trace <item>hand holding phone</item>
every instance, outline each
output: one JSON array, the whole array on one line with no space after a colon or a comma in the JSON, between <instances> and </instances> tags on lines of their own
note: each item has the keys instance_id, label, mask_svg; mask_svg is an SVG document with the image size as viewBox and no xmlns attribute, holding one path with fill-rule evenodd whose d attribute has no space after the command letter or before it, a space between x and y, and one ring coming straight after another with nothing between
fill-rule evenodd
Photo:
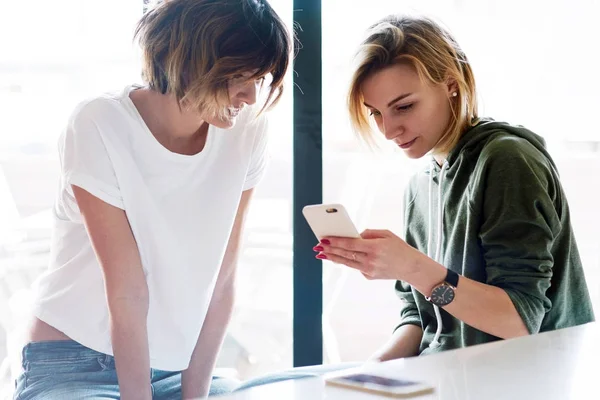
<instances>
[{"instance_id":1,"label":"hand holding phone","mask_svg":"<svg viewBox=\"0 0 600 400\"><path fill-rule=\"evenodd\" d=\"M308 223L318 240L328 236L341 237L360 238L360 235L346 210L344 206L340 204L317 204L315 205L308 205L303 208L303 214Z\"/></svg>"}]
</instances>

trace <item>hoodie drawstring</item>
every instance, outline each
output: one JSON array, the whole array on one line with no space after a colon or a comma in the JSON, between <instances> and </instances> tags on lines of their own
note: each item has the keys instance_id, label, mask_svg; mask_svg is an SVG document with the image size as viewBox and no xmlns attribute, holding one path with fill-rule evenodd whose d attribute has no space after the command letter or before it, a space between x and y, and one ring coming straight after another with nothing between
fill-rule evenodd
<instances>
[{"instance_id":1,"label":"hoodie drawstring","mask_svg":"<svg viewBox=\"0 0 600 400\"><path fill-rule=\"evenodd\" d=\"M438 194L437 227L437 241L434 255L432 251L433 229L432 219L433 209L433 201L432 197L433 191L433 168L435 160L434 159L430 165L430 179L428 187L428 230L427 255L435 261L440 263L442 242L443 224L443 214L444 214L442 185L443 185L446 170L450 167L447 161L445 161L441 168L439 177ZM434 310L436 318L437 326L436 332L433 340L430 344L429 347L433 349L439 347L440 345L439 339L443 328L443 324L440 311L438 306L434 305Z\"/></svg>"}]
</instances>

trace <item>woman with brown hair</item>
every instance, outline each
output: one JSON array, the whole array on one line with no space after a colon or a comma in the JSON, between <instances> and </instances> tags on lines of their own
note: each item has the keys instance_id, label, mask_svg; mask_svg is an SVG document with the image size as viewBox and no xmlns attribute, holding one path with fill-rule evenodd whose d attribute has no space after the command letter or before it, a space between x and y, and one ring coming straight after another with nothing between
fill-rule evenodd
<instances>
[{"instance_id":1,"label":"woman with brown hair","mask_svg":"<svg viewBox=\"0 0 600 400\"><path fill-rule=\"evenodd\" d=\"M420 17L390 16L373 25L361 46L349 93L349 113L355 129L369 142L376 127L386 140L393 142L409 158L432 157L429 167L414 176L407 188L404 203L405 218L403 239L386 230L366 230L360 239L326 238L314 248L317 258L343 264L361 271L368 279L396 279L395 289L402 302L398 324L392 339L373 356L373 360L386 360L452 349L577 325L593 321L594 315L570 219L569 209L556 167L541 137L522 127L478 117L475 79L468 59L451 34L432 20Z\"/></svg>"},{"instance_id":2,"label":"woman with brown hair","mask_svg":"<svg viewBox=\"0 0 600 400\"><path fill-rule=\"evenodd\" d=\"M265 110L274 105L280 96L291 50L291 38L284 24L265 0L170 0L145 13L135 32L143 50L144 87L135 85L82 102L75 109L59 142L61 176L53 218L53 235L50 268L35 283L34 315L27 344L23 350L23 371L18 379L15 399L111 398L134 399L195 399L223 391L224 385L210 378L232 313L236 263L245 217L254 187L262 177L267 158ZM264 104L255 104L266 87Z\"/></svg>"}]
</instances>

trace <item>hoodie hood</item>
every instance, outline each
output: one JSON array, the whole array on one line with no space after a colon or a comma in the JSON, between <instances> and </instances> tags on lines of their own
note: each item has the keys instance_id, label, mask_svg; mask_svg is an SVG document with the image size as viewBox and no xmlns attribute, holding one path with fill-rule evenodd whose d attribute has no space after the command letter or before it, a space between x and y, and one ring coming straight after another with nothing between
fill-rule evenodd
<instances>
[{"instance_id":1,"label":"hoodie hood","mask_svg":"<svg viewBox=\"0 0 600 400\"><path fill-rule=\"evenodd\" d=\"M449 154L446 161L451 166L455 163L458 158L462 156L468 158L477 157L487 142L491 137L500 133L509 134L526 140L530 143L537 149L556 167L551 157L546 148L545 140L540 136L520 125L513 125L503 122L499 122L489 118L481 118L477 124L465 132L453 150Z\"/></svg>"}]
</instances>

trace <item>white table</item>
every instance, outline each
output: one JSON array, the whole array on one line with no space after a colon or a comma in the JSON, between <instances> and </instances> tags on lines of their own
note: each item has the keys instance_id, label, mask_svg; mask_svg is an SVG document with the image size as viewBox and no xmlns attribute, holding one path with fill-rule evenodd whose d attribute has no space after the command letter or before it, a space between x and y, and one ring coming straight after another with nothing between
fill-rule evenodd
<instances>
[{"instance_id":1,"label":"white table","mask_svg":"<svg viewBox=\"0 0 600 400\"><path fill-rule=\"evenodd\" d=\"M512 399L535 400L596 399L600 397L597 391L600 383L600 323L592 323L581 326L515 339L502 341L426 356L398 360L377 364L368 364L363 367L365 372L375 372L387 376L429 382L437 388L433 394L414 397L419 400L479 400ZM313 400L317 399L338 400L381 400L385 397L357 391L325 385L322 378L308 378L294 381L286 381L257 387L219 398L223 400Z\"/></svg>"}]
</instances>

